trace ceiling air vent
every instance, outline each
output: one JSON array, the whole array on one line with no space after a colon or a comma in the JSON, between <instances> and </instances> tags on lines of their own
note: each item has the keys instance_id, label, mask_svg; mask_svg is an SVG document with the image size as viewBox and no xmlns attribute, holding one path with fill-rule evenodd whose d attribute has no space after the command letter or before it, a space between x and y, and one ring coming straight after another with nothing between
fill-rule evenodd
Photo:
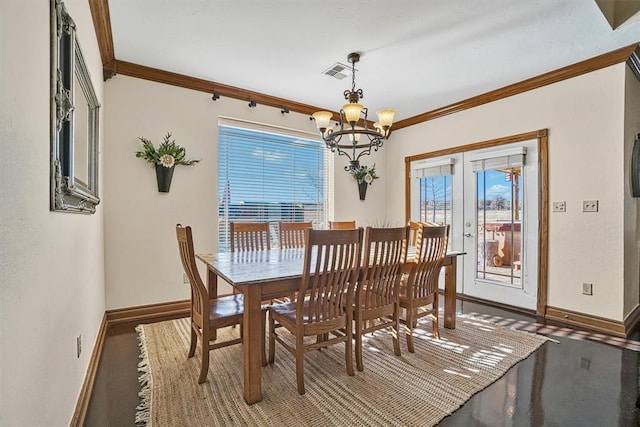
<instances>
[{"instance_id":1,"label":"ceiling air vent","mask_svg":"<svg viewBox=\"0 0 640 427\"><path fill-rule=\"evenodd\" d=\"M332 77L336 79L341 80L347 77L351 74L351 67L348 65L346 65L338 62L321 73L323 74Z\"/></svg>"}]
</instances>

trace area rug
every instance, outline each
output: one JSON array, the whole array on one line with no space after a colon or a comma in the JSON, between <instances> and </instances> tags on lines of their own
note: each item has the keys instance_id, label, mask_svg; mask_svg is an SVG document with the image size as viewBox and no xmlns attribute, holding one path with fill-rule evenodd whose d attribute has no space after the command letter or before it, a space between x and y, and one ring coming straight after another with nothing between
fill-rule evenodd
<instances>
[{"instance_id":1,"label":"area rug","mask_svg":"<svg viewBox=\"0 0 640 427\"><path fill-rule=\"evenodd\" d=\"M408 353L403 336L401 340L402 356L394 356L390 332L380 331L366 337L363 354L364 370L351 377L345 372L344 345L340 344L306 354L304 371L306 394L301 396L297 394L294 358L278 344L275 363L263 368L262 379L263 401L249 406L243 400L242 346L237 345L211 351L208 381L202 385L197 384L200 361L197 350L195 357L187 359L190 335L188 318L137 326L142 360L139 365L142 401L136 416L136 423L152 427L185 426L433 426L461 406L472 396L497 380L512 366L529 355L546 341L545 337L459 316L455 330L441 329L441 340L432 337L429 320L417 331L414 339L415 353ZM239 328L218 331L220 338L239 334Z\"/></svg>"}]
</instances>

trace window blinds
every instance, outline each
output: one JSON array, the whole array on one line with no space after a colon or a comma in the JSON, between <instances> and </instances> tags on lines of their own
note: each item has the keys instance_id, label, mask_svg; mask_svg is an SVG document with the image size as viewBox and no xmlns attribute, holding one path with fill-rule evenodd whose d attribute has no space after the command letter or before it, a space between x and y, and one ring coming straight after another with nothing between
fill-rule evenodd
<instances>
[{"instance_id":1,"label":"window blinds","mask_svg":"<svg viewBox=\"0 0 640 427\"><path fill-rule=\"evenodd\" d=\"M520 146L517 150L513 150L502 155L494 157L478 159L472 161L472 170L475 172L486 170L507 169L524 166L525 162L526 148Z\"/></svg>"},{"instance_id":2,"label":"window blinds","mask_svg":"<svg viewBox=\"0 0 640 427\"><path fill-rule=\"evenodd\" d=\"M453 175L453 170L454 158L449 158L440 161L425 163L420 163L415 166L414 171L414 177L419 178L433 177L440 176Z\"/></svg>"},{"instance_id":3,"label":"window blinds","mask_svg":"<svg viewBox=\"0 0 640 427\"><path fill-rule=\"evenodd\" d=\"M277 221L295 222L312 221L315 228L325 223L327 207L327 162L325 158L327 151L322 143L306 133L245 122L235 122L227 119L219 121L218 176L219 212L219 250L228 250L230 246L229 222L270 222L272 246L277 246Z\"/></svg>"}]
</instances>

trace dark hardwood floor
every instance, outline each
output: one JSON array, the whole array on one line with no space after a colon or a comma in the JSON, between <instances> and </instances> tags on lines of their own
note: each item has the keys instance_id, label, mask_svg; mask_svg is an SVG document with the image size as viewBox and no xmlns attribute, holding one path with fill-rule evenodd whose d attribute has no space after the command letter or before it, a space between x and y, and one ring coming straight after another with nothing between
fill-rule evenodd
<instances>
[{"instance_id":1,"label":"dark hardwood floor","mask_svg":"<svg viewBox=\"0 0 640 427\"><path fill-rule=\"evenodd\" d=\"M564 427L579 426L640 426L640 409L636 408L636 401L640 395L639 384L640 344L636 341L640 335L636 331L630 340L610 339L604 335L536 324L533 317L467 301L458 301L458 312L487 317L493 321L528 330L537 330L556 341L545 344L530 356L513 367L499 380L474 396L462 407L441 422L440 426L560 426ZM84 426L96 427L107 426L134 426L139 387L137 379L138 345L135 324L119 324L108 330Z\"/></svg>"}]
</instances>

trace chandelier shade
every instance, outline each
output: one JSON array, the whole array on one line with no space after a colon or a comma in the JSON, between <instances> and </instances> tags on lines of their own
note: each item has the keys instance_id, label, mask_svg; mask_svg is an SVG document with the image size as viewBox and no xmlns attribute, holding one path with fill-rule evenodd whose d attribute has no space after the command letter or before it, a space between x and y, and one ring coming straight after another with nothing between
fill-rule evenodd
<instances>
[{"instance_id":1,"label":"chandelier shade","mask_svg":"<svg viewBox=\"0 0 640 427\"><path fill-rule=\"evenodd\" d=\"M326 111L319 111L311 115L315 120L317 126L323 134L326 129L330 127L330 121L333 115L333 113Z\"/></svg>"},{"instance_id":2,"label":"chandelier shade","mask_svg":"<svg viewBox=\"0 0 640 427\"><path fill-rule=\"evenodd\" d=\"M371 154L372 150L376 151L383 145L384 141L388 138L395 114L395 110L389 109L383 109L376 112L378 119L371 127L368 118L368 109L358 102L364 97L362 89L356 89L355 80L355 63L359 61L360 57L359 53L350 53L347 60L352 64L352 89L344 91L344 96L348 103L343 105L339 113L339 130L334 130L331 123L334 113L327 111L319 111L311 115L321 133L326 146L331 151L346 156L349 160L349 165L344 167L346 171L354 172L360 168L359 160L362 156ZM360 127L359 123L364 123Z\"/></svg>"}]
</instances>

